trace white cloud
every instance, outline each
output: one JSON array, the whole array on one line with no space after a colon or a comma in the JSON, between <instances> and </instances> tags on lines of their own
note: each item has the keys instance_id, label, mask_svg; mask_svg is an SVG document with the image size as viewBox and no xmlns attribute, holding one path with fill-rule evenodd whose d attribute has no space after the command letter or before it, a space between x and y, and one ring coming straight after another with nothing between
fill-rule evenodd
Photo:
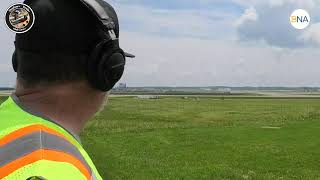
<instances>
[{"instance_id":1,"label":"white cloud","mask_svg":"<svg viewBox=\"0 0 320 180\"><path fill-rule=\"evenodd\" d=\"M320 6L320 2L315 0L272 0L264 1L256 0L254 1L247 1L250 5L248 9L246 9L239 21L236 24L239 40L246 42L253 42L257 43L264 42L271 46L275 46L283 48L303 48L309 46L317 46L317 43L312 42L308 40L304 41L301 41L301 36L304 32L295 29L292 27L289 21L290 14L296 9L300 8L308 10L311 15L311 19L314 19L312 23L317 23L316 20L319 15L320 18L320 13L318 7ZM305 39L309 39L309 35L305 35ZM243 1L239 0L238 3L246 3ZM310 36L314 36L315 33L309 32L313 35ZM317 29L313 30L316 31Z\"/></svg>"},{"instance_id":2,"label":"white cloud","mask_svg":"<svg viewBox=\"0 0 320 180\"><path fill-rule=\"evenodd\" d=\"M315 44L320 46L320 23L315 23L317 24L312 24L304 33L301 38L307 43L309 44L312 43L310 44Z\"/></svg>"},{"instance_id":3,"label":"white cloud","mask_svg":"<svg viewBox=\"0 0 320 180\"><path fill-rule=\"evenodd\" d=\"M256 9L253 7L249 7L251 8L246 9L244 13L236 23L236 26L240 26L245 23L249 21L253 21L254 22L258 20L258 15Z\"/></svg>"}]
</instances>

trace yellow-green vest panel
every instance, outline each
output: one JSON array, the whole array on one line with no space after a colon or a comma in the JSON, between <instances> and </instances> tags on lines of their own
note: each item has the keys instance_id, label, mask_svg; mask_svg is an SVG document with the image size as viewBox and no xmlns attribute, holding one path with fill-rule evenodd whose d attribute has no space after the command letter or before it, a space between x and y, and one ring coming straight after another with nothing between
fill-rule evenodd
<instances>
[{"instance_id":1,"label":"yellow-green vest panel","mask_svg":"<svg viewBox=\"0 0 320 180\"><path fill-rule=\"evenodd\" d=\"M71 165L67 163L56 162L44 160L41 160L23 167L12 173L8 176L2 179L5 180L25 180L31 177L38 176L48 180L86 180L86 178L78 169Z\"/></svg>"}]
</instances>

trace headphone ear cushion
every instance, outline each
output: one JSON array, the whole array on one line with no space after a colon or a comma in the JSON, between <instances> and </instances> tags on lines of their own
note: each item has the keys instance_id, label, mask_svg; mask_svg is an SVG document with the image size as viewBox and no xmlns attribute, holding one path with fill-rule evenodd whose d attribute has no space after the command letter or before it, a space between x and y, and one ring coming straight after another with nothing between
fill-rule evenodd
<instances>
[{"instance_id":1,"label":"headphone ear cushion","mask_svg":"<svg viewBox=\"0 0 320 180\"><path fill-rule=\"evenodd\" d=\"M18 70L18 59L16 50L15 50L12 56L12 63L13 69L16 73Z\"/></svg>"},{"instance_id":2,"label":"headphone ear cushion","mask_svg":"<svg viewBox=\"0 0 320 180\"><path fill-rule=\"evenodd\" d=\"M87 63L87 76L88 80L92 87L99 89L98 80L99 76L97 72L98 72L98 69L100 62L102 54L102 50L105 44L105 42L102 42L97 45L88 58Z\"/></svg>"}]
</instances>

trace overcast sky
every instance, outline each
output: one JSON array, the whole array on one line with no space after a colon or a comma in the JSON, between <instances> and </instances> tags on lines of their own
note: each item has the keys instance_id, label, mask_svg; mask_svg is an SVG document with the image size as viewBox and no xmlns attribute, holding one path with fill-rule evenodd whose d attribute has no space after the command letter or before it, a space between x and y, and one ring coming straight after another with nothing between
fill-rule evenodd
<instances>
[{"instance_id":1,"label":"overcast sky","mask_svg":"<svg viewBox=\"0 0 320 180\"><path fill-rule=\"evenodd\" d=\"M120 38L121 46L128 51L134 53L138 58L128 61L125 74L121 82L125 82L130 86L212 86L216 85L237 86L320 86L320 50L320 0L176 0L106 0L113 5L119 14L121 30ZM11 64L11 56L13 49L13 42L14 34L8 30L2 20L0 27L1 48L0 71L0 86L14 86L15 75L12 71ZM297 30L292 27L289 21L290 14L296 9L306 9L311 14L311 24L306 30ZM16 1L0 0L1 13L4 14L7 7Z\"/></svg>"}]
</instances>

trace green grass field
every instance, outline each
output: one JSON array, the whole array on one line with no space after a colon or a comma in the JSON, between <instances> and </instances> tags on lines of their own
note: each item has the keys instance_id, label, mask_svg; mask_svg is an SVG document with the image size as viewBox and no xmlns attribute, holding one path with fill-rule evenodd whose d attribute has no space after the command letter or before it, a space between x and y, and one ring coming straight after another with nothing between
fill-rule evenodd
<instances>
[{"instance_id":1,"label":"green grass field","mask_svg":"<svg viewBox=\"0 0 320 180\"><path fill-rule=\"evenodd\" d=\"M148 179L260 179L320 179L320 99L242 99L196 98L185 99L169 97L158 100L143 100L132 97L110 98L107 108L91 121L82 134L82 140L85 147L91 155L102 175L106 179L135 179L139 180Z\"/></svg>"}]
</instances>

